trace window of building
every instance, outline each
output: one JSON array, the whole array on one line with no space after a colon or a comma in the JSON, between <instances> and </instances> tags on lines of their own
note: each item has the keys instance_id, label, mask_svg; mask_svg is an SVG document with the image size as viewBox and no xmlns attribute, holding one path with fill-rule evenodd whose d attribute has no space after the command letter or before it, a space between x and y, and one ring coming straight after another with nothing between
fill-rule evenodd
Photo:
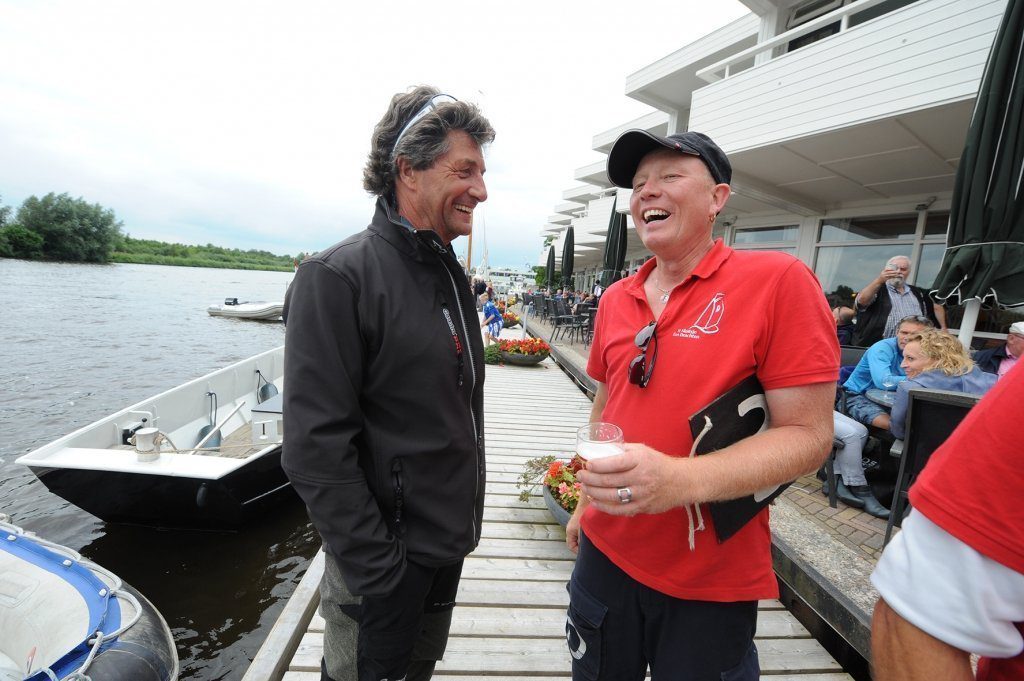
<instances>
[{"instance_id":1,"label":"window of building","mask_svg":"<svg viewBox=\"0 0 1024 681\"><path fill-rule=\"evenodd\" d=\"M849 27L852 27L906 6L918 1L916 0L887 0L874 6L862 11L852 14L849 18Z\"/></svg>"},{"instance_id":2,"label":"window of building","mask_svg":"<svg viewBox=\"0 0 1024 681\"><path fill-rule=\"evenodd\" d=\"M784 226L776 226L745 228L736 228L732 234L732 247L738 250L772 250L784 252L795 255L800 226L794 225L786 225Z\"/></svg>"},{"instance_id":3,"label":"window of building","mask_svg":"<svg viewBox=\"0 0 1024 681\"><path fill-rule=\"evenodd\" d=\"M884 239L905 239L912 240L915 235L917 223L916 214L906 216L859 218L851 218L828 221L822 225L819 240L823 242L869 241Z\"/></svg>"},{"instance_id":4,"label":"window of building","mask_svg":"<svg viewBox=\"0 0 1024 681\"><path fill-rule=\"evenodd\" d=\"M790 11L786 24L786 30L796 28L843 6L852 4L856 0L809 0L793 7ZM872 7L849 15L847 27L850 28L915 2L917 0L887 0ZM841 32L841 22L837 20L790 41L786 50L790 52Z\"/></svg>"},{"instance_id":5,"label":"window of building","mask_svg":"<svg viewBox=\"0 0 1024 681\"><path fill-rule=\"evenodd\" d=\"M757 244L781 242L788 243L795 243L798 236L799 228L796 224L792 226L748 228L739 228L734 231L733 244Z\"/></svg>"},{"instance_id":6,"label":"window of building","mask_svg":"<svg viewBox=\"0 0 1024 681\"><path fill-rule=\"evenodd\" d=\"M790 12L786 25L786 29L792 29L838 8L844 5L844 0L810 0L794 7Z\"/></svg>"},{"instance_id":7,"label":"window of building","mask_svg":"<svg viewBox=\"0 0 1024 681\"><path fill-rule=\"evenodd\" d=\"M926 289L930 287L938 271L944 250L948 213L929 213L924 221L919 221L917 213L891 216L863 217L824 220L820 227L814 269L826 293L850 302L857 292L878 275L887 260L898 255L905 255L914 262L909 282Z\"/></svg>"}]
</instances>

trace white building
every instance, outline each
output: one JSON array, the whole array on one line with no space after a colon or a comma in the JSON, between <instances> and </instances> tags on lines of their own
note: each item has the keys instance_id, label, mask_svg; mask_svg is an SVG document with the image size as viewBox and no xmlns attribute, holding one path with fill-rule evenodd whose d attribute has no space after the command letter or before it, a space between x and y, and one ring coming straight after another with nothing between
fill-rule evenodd
<instances>
[{"instance_id":1,"label":"white building","mask_svg":"<svg viewBox=\"0 0 1024 681\"><path fill-rule=\"evenodd\" d=\"M639 127L661 135L691 129L709 134L727 153L733 165L733 194L715 225L715 234L737 249L775 249L793 253L815 270L826 292L850 295L876 276L885 260L898 253L910 256L915 264L909 282L928 288L941 262L955 174L984 66L1007 0L741 0L751 13L627 76L626 95L654 107L652 113L593 136L593 150L606 154L621 131ZM575 180L584 184L566 190L540 235L555 235L558 255L567 225L574 226L576 286L587 289L601 268L604 239L614 196L619 212L628 212L629 191L613 189L602 161L576 169ZM633 272L648 256L630 222L627 267ZM992 316L982 330L1005 331L1010 312ZM960 315L951 310L951 325L955 327Z\"/></svg>"},{"instance_id":2,"label":"white building","mask_svg":"<svg viewBox=\"0 0 1024 681\"><path fill-rule=\"evenodd\" d=\"M509 294L519 295L528 289L534 287L534 273L531 269L508 267L489 268L486 272L477 272L476 276L482 278L493 286L495 293L503 297Z\"/></svg>"}]
</instances>

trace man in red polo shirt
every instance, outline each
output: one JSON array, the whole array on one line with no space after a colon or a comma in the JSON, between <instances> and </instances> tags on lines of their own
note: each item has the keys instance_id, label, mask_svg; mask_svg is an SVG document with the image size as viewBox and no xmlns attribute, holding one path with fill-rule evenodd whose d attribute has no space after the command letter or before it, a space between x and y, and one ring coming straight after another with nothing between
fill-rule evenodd
<instances>
[{"instance_id":1,"label":"man in red polo shirt","mask_svg":"<svg viewBox=\"0 0 1024 681\"><path fill-rule=\"evenodd\" d=\"M705 135L691 131L663 138L633 129L618 137L608 157L608 174L615 185L633 190L629 208L641 240L655 256L633 276L611 285L602 297L587 371L599 384L590 420L611 422L621 427L627 443L624 455L590 462L580 474L585 496L567 528L567 544L579 554L571 582L567 634L575 679L611 680L642 679L649 664L653 679L758 680L759 669L754 641L757 600L779 596L771 562L767 507L758 509L777 487L819 467L832 442L831 414L839 359L834 323L818 281L802 262L783 253L734 251L712 236L712 224L730 195L731 166L723 151ZM752 413L761 413L757 432L700 457L701 443ZM748 497L755 508L750 521L726 531L707 504ZM753 381L757 393L737 403L732 416L708 416L714 403Z\"/></svg>"},{"instance_id":2,"label":"man in red polo shirt","mask_svg":"<svg viewBox=\"0 0 1024 681\"><path fill-rule=\"evenodd\" d=\"M1024 509L1024 451L1020 436L1020 417L1024 396L1024 367L1017 365L996 384L931 458L909 492L915 510L904 520L901 532L887 546L871 578L881 595L874 611L872 633L874 679L878 681L933 681L974 680L969 654L983 654L978 666L977 681L1019 681L1024 678Z\"/></svg>"}]
</instances>

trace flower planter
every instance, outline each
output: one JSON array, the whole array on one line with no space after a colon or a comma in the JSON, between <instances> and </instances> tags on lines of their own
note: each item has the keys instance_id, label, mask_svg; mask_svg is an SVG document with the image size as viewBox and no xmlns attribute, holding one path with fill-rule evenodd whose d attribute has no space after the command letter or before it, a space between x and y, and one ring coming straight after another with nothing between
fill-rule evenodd
<instances>
[{"instance_id":1,"label":"flower planter","mask_svg":"<svg viewBox=\"0 0 1024 681\"><path fill-rule=\"evenodd\" d=\"M529 354L511 353L503 351L501 353L502 360L506 363L521 366L530 366L535 365L547 358L548 354Z\"/></svg>"},{"instance_id":2,"label":"flower planter","mask_svg":"<svg viewBox=\"0 0 1024 681\"><path fill-rule=\"evenodd\" d=\"M542 485L542 495L549 510L554 518L562 527L566 526L570 518L570 514L555 499L551 493L550 488L546 485Z\"/></svg>"}]
</instances>

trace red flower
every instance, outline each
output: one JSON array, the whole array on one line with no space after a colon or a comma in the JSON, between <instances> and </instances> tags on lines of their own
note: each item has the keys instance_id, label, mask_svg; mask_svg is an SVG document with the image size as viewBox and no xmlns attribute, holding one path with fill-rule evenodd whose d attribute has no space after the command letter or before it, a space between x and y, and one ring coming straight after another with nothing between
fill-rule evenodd
<instances>
[{"instance_id":1,"label":"red flower","mask_svg":"<svg viewBox=\"0 0 1024 681\"><path fill-rule=\"evenodd\" d=\"M543 339L535 338L517 340L507 339L499 340L499 346L501 351L509 353L532 355L546 355L550 353L550 346Z\"/></svg>"}]
</instances>

